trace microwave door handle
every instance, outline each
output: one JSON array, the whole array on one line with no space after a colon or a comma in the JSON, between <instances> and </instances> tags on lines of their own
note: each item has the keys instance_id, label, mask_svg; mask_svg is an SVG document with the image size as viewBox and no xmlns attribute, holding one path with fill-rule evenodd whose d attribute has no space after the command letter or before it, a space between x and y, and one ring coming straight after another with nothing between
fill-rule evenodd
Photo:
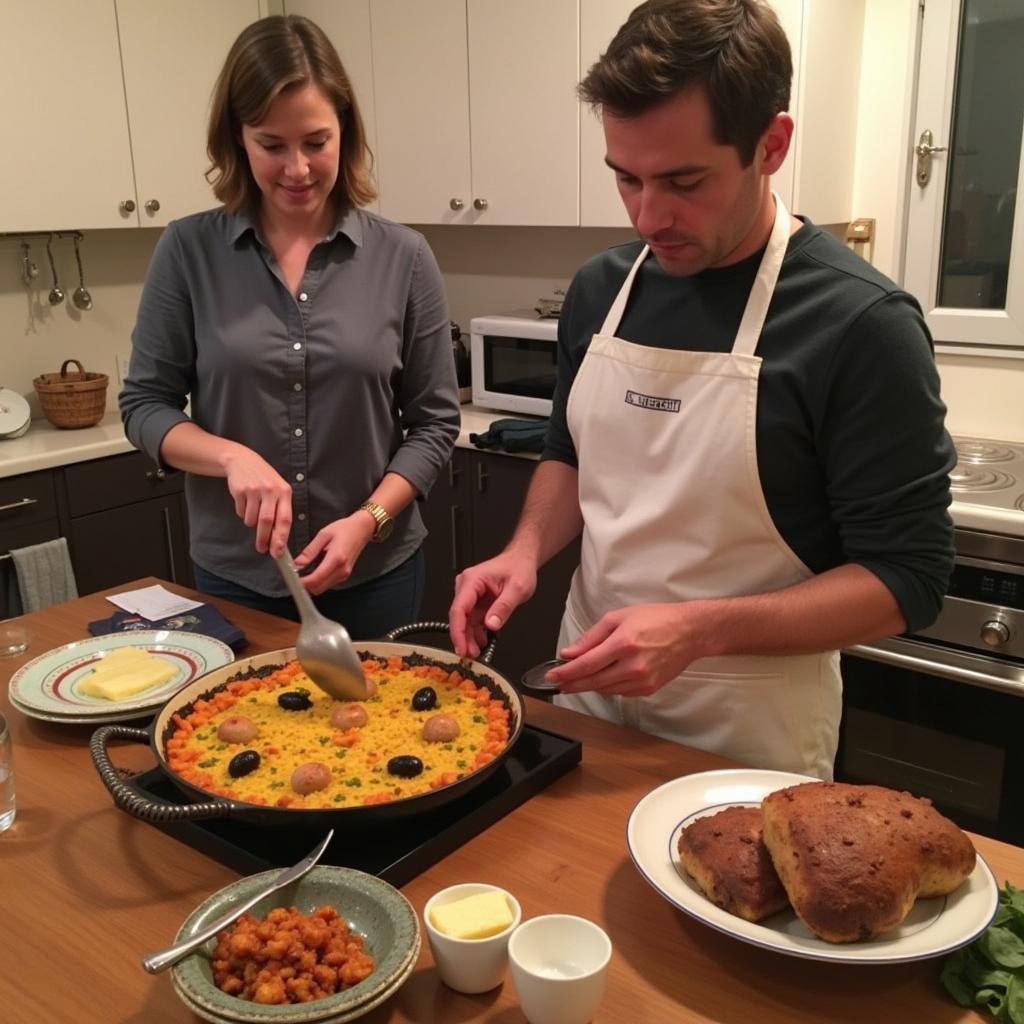
<instances>
[{"instance_id":1,"label":"microwave door handle","mask_svg":"<svg viewBox=\"0 0 1024 1024\"><path fill-rule=\"evenodd\" d=\"M973 685L1018 697L1024 697L1024 671L998 661L991 671L982 671L965 664L961 655L957 652L938 647L917 644L928 652L925 657L915 650L908 650L909 642L893 639L870 644L858 645L847 649L843 652L907 670ZM1005 672L1007 676L994 673Z\"/></svg>"}]
</instances>

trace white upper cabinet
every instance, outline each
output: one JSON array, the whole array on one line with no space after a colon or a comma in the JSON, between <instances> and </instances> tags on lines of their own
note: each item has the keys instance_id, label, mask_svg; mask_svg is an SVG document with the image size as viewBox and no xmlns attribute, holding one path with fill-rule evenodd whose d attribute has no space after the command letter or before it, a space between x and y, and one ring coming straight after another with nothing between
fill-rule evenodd
<instances>
[{"instance_id":1,"label":"white upper cabinet","mask_svg":"<svg viewBox=\"0 0 1024 1024\"><path fill-rule=\"evenodd\" d=\"M791 45L794 70L791 93L791 111L797 125L789 155L772 183L792 212L805 214L818 223L839 223L851 220L859 73L864 8L863 0L770 0ZM618 195L613 174L604 164L604 139L599 117L585 103L580 105L580 223L584 226L629 226L629 222ZM581 79L604 50L636 4L630 0L580 0L580 74Z\"/></svg>"},{"instance_id":2,"label":"white upper cabinet","mask_svg":"<svg viewBox=\"0 0 1024 1024\"><path fill-rule=\"evenodd\" d=\"M374 88L377 111L380 210L386 216L403 222L509 225L574 225L578 224L579 152L576 82L578 62L578 0L430 0L371 0Z\"/></svg>"},{"instance_id":3,"label":"white upper cabinet","mask_svg":"<svg viewBox=\"0 0 1024 1024\"><path fill-rule=\"evenodd\" d=\"M73 3L33 0L0 0L0 120L5 144L0 166L0 232L115 227L137 222L134 214L120 212L120 202L136 202L114 6L109 0L79 0Z\"/></svg>"},{"instance_id":4,"label":"white upper cabinet","mask_svg":"<svg viewBox=\"0 0 1024 1024\"><path fill-rule=\"evenodd\" d=\"M285 0L284 13L304 16L316 23L328 36L340 56L360 110L370 149L376 159L377 150L376 111L371 40L370 0ZM373 202L366 207L372 210L379 210L379 202Z\"/></svg>"},{"instance_id":5,"label":"white upper cabinet","mask_svg":"<svg viewBox=\"0 0 1024 1024\"><path fill-rule=\"evenodd\" d=\"M210 103L216 79L234 40L245 26L259 17L258 0L116 0L123 70L135 174L138 222L145 226L165 226L170 220L218 205L204 174L209 165L206 143Z\"/></svg>"},{"instance_id":6,"label":"white upper cabinet","mask_svg":"<svg viewBox=\"0 0 1024 1024\"><path fill-rule=\"evenodd\" d=\"M1017 0L928 0L924 13L917 108L912 144L915 149L911 179L904 285L920 301L938 349L949 352L1024 357L1024 221L1019 198L1024 178L1021 129L1024 122L1024 79L1019 58L1024 50L1024 6Z\"/></svg>"},{"instance_id":7,"label":"white upper cabinet","mask_svg":"<svg viewBox=\"0 0 1024 1024\"><path fill-rule=\"evenodd\" d=\"M259 16L258 0L116 0L0 0L0 120L10 145L0 168L0 232L164 225L171 218L215 205L203 174L206 168L206 117L214 81L230 45L243 26Z\"/></svg>"}]
</instances>

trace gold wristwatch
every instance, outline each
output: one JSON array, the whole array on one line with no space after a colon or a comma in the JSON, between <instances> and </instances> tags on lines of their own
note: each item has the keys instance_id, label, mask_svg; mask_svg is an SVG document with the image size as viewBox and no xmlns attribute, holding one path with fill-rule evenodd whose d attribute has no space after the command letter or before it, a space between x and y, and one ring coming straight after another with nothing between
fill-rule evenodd
<instances>
[{"instance_id":1,"label":"gold wristwatch","mask_svg":"<svg viewBox=\"0 0 1024 1024\"><path fill-rule=\"evenodd\" d=\"M394 525L394 519L382 506L372 501L366 501L359 508L368 512L373 518L376 524L374 533L371 539L375 542L383 542L390 536Z\"/></svg>"}]
</instances>

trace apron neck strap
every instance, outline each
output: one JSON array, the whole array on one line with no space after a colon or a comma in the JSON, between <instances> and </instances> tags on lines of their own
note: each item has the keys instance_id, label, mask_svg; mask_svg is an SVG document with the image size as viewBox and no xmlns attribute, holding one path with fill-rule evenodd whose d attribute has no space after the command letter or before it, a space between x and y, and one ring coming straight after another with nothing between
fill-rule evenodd
<instances>
[{"instance_id":1,"label":"apron neck strap","mask_svg":"<svg viewBox=\"0 0 1024 1024\"><path fill-rule=\"evenodd\" d=\"M790 216L781 198L773 192L775 203L775 221L742 317L733 348L733 354L753 356L755 352L787 250L790 231Z\"/></svg>"},{"instance_id":2,"label":"apron neck strap","mask_svg":"<svg viewBox=\"0 0 1024 1024\"><path fill-rule=\"evenodd\" d=\"M606 316L600 332L602 336L615 336L622 318L636 274L646 258L649 251L649 246L644 245L641 251L613 302Z\"/></svg>"},{"instance_id":3,"label":"apron neck strap","mask_svg":"<svg viewBox=\"0 0 1024 1024\"><path fill-rule=\"evenodd\" d=\"M790 220L788 211L779 196L773 192L776 208L774 225L743 315L732 351L736 354L754 355L788 245ZM644 245L607 313L600 332L602 336L616 336L637 273L649 253L649 246Z\"/></svg>"}]
</instances>

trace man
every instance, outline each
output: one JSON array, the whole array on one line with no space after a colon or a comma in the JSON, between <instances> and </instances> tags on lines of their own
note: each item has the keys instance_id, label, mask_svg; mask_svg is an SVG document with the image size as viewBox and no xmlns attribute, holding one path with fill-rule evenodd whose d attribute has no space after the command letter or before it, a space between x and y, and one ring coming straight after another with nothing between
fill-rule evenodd
<instances>
[{"instance_id":1,"label":"man","mask_svg":"<svg viewBox=\"0 0 1024 1024\"><path fill-rule=\"evenodd\" d=\"M572 583L559 639L559 654L570 662L548 674L560 687L559 703L762 767L831 777L841 708L838 649L924 626L935 618L953 565L948 472L955 463L928 332L915 301L819 228L790 216L769 185L786 156L794 125L787 113L792 64L785 36L771 10L757 0L651 0L634 11L580 86L581 97L601 110L609 164L640 242L617 246L585 263L567 292L559 327L559 380L543 459L533 478L518 527L503 553L460 574L449 618L455 650L472 656L535 589L537 568L583 530L581 563Z\"/></svg>"}]
</instances>

